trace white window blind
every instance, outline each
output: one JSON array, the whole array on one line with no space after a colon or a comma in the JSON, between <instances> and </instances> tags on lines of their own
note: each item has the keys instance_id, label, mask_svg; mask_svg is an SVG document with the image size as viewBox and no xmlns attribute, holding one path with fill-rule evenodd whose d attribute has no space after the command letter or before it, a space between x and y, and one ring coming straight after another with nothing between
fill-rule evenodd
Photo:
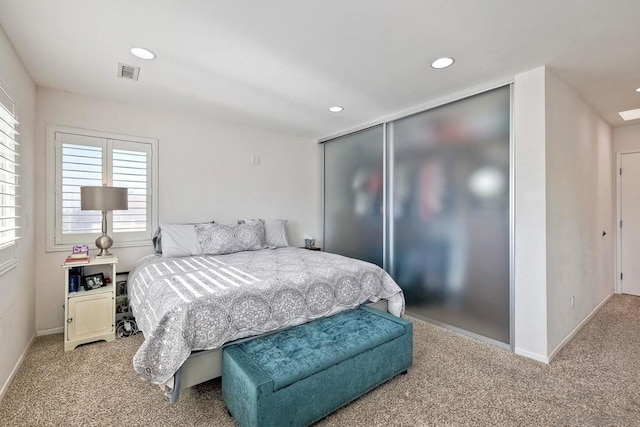
<instances>
[{"instance_id":1,"label":"white window blind","mask_svg":"<svg viewBox=\"0 0 640 427\"><path fill-rule=\"evenodd\" d=\"M121 139L110 138L111 134L101 137L99 132L85 131L91 135L66 132L53 132L54 143L53 168L55 172L54 211L54 218L50 225L54 230L53 239L48 241L47 246L49 250L78 243L92 244L101 232L101 211L81 211L80 190L81 186L98 186L105 185L128 188L128 210L107 212L108 233L114 240L114 246L148 244L157 223L154 166L153 159L156 146L156 140L144 141L128 141Z\"/></svg>"},{"instance_id":2,"label":"white window blind","mask_svg":"<svg viewBox=\"0 0 640 427\"><path fill-rule=\"evenodd\" d=\"M128 210L124 211L113 211L113 228L114 232L143 232L147 230L148 224L148 181L149 177L148 170L148 156L146 152L142 151L119 149L114 148L112 153L113 157L113 165L112 169L113 177L113 186L128 188Z\"/></svg>"},{"instance_id":3,"label":"white window blind","mask_svg":"<svg viewBox=\"0 0 640 427\"><path fill-rule=\"evenodd\" d=\"M101 233L101 213L96 211L81 211L80 206L80 186L101 186L103 182L103 149L99 146L94 146L77 143L68 143L62 142L62 160L61 164L62 174L61 203L61 231L64 234Z\"/></svg>"},{"instance_id":4,"label":"white window blind","mask_svg":"<svg viewBox=\"0 0 640 427\"><path fill-rule=\"evenodd\" d=\"M15 112L15 104L12 98L0 87L0 248L6 247L19 238L18 230L19 208L19 180L18 147L19 147L17 126L19 125ZM4 259L0 256L0 264L4 264Z\"/></svg>"}]
</instances>

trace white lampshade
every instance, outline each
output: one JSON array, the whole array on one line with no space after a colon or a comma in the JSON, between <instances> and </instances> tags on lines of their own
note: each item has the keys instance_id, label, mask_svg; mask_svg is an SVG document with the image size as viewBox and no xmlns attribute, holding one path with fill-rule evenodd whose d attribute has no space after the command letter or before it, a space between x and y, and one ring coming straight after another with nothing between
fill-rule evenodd
<instances>
[{"instance_id":1,"label":"white lampshade","mask_svg":"<svg viewBox=\"0 0 640 427\"><path fill-rule=\"evenodd\" d=\"M128 210L128 188L100 186L89 186L80 188L81 198L81 210L96 210L100 211L123 210Z\"/></svg>"}]
</instances>

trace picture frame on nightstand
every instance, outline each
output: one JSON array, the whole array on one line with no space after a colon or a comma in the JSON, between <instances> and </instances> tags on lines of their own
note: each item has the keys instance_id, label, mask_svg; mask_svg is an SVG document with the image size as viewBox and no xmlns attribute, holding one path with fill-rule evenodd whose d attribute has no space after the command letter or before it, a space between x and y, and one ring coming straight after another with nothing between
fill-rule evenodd
<instances>
[{"instance_id":1,"label":"picture frame on nightstand","mask_svg":"<svg viewBox=\"0 0 640 427\"><path fill-rule=\"evenodd\" d=\"M90 290L97 289L106 285L104 275L102 272L100 273L84 276L84 285L86 290Z\"/></svg>"}]
</instances>

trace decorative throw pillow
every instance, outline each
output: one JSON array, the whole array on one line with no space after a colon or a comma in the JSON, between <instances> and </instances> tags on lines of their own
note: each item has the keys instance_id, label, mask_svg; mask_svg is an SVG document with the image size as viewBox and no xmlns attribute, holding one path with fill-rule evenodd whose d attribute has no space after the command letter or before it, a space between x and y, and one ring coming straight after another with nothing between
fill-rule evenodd
<instances>
[{"instance_id":1,"label":"decorative throw pillow","mask_svg":"<svg viewBox=\"0 0 640 427\"><path fill-rule=\"evenodd\" d=\"M236 237L244 249L249 251L258 250L266 248L266 237L265 224L263 220L259 220L253 223L241 224L236 225Z\"/></svg>"},{"instance_id":2,"label":"decorative throw pillow","mask_svg":"<svg viewBox=\"0 0 640 427\"><path fill-rule=\"evenodd\" d=\"M228 254L243 251L250 251L263 249L266 247L265 238L265 230L263 221L250 224L239 224L234 226L230 226L219 224L199 224L195 226L201 248L203 254L217 255Z\"/></svg>"},{"instance_id":3,"label":"decorative throw pillow","mask_svg":"<svg viewBox=\"0 0 640 427\"><path fill-rule=\"evenodd\" d=\"M287 247L289 246L286 230L287 219L266 220L258 219L259 220L251 219L246 220L238 220L238 224L250 223L255 222L260 222L264 223L265 227L266 244L270 247L274 248Z\"/></svg>"}]
</instances>

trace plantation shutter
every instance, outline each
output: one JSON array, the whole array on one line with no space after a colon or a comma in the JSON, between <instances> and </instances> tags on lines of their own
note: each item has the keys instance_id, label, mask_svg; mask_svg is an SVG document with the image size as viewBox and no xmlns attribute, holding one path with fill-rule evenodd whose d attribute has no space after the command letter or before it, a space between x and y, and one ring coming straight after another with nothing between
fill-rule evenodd
<instances>
[{"instance_id":1,"label":"plantation shutter","mask_svg":"<svg viewBox=\"0 0 640 427\"><path fill-rule=\"evenodd\" d=\"M111 144L112 168L112 186L117 187L124 187L128 189L128 210L113 212L113 233L146 233L150 231L151 209L151 187L150 178L151 156L151 146L147 144L113 140Z\"/></svg>"},{"instance_id":2,"label":"plantation shutter","mask_svg":"<svg viewBox=\"0 0 640 427\"><path fill-rule=\"evenodd\" d=\"M15 104L11 97L0 87L0 249L7 247L19 238L18 231L19 188L18 153L19 144L17 127L19 123L15 114ZM4 256L0 256L0 269L15 256L11 255L9 260Z\"/></svg>"},{"instance_id":3,"label":"plantation shutter","mask_svg":"<svg viewBox=\"0 0 640 427\"><path fill-rule=\"evenodd\" d=\"M60 132L55 132L56 162L56 212L54 245L66 245L80 243L90 244L100 235L102 228L102 217L100 211L81 211L80 206L80 186L107 186L128 188L128 210L107 212L108 235L113 238L115 243L141 242L150 239L152 228L152 144Z\"/></svg>"},{"instance_id":4,"label":"plantation shutter","mask_svg":"<svg viewBox=\"0 0 640 427\"><path fill-rule=\"evenodd\" d=\"M80 186L102 186L105 179L104 152L105 139L92 137L60 133L56 133L56 141L58 150L60 168L58 178L59 182L58 189L59 197L56 197L56 203L59 220L57 236L61 243L68 243L83 239L88 243L93 241L101 231L101 212L95 211L81 211L80 206Z\"/></svg>"},{"instance_id":5,"label":"plantation shutter","mask_svg":"<svg viewBox=\"0 0 640 427\"><path fill-rule=\"evenodd\" d=\"M62 234L95 233L101 232L101 213L94 211L82 211L80 207L80 186L101 186L103 181L102 148L94 146L81 144L63 143L62 148Z\"/></svg>"}]
</instances>

